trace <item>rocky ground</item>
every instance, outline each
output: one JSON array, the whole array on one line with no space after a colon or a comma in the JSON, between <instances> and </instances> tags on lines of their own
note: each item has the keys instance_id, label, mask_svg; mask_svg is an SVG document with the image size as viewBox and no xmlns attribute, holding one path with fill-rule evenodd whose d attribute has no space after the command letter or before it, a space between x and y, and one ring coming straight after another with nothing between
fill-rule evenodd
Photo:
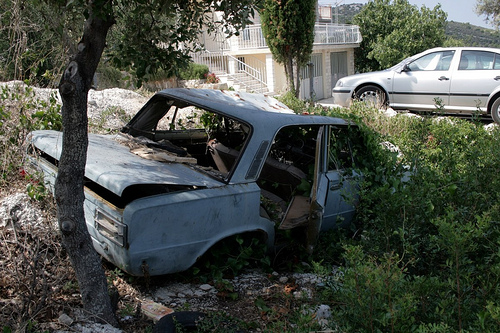
<instances>
[{"instance_id":1,"label":"rocky ground","mask_svg":"<svg viewBox=\"0 0 500 333\"><path fill-rule=\"evenodd\" d=\"M71 266L59 241L54 205L47 199L43 204L30 198L26 193L26 174L21 174L18 183L7 189L1 191L0 208L0 322L37 323L37 328L53 332L150 332L155 322L142 311L145 304L161 305L176 311L190 310L229 316L252 324L250 331L263 331L273 321L285 321L288 314L301 310L313 314L317 320L324 324L328 323L329 307L314 303L314 296L323 283L319 277L313 274L286 272L263 272L257 269L250 270L237 277L228 277L223 284L207 281L203 282L181 275L157 277L151 279L135 278L126 275L114 267L104 263L109 280L119 293L117 312L121 324L120 328L86 322L83 318L77 284ZM110 89L102 91L89 91L88 111L91 129L105 131L117 129L124 125L149 98L132 91L120 89ZM45 99L58 91L47 89L34 89L39 98ZM3 85L11 87L16 83L11 82Z\"/></svg>"}]
</instances>

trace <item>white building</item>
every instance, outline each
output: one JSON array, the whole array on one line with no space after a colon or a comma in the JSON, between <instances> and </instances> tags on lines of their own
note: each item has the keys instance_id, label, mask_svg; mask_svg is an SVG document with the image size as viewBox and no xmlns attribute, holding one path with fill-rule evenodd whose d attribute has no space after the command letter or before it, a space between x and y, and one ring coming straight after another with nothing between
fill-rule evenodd
<instances>
[{"instance_id":1,"label":"white building","mask_svg":"<svg viewBox=\"0 0 500 333\"><path fill-rule=\"evenodd\" d=\"M279 93L285 90L286 81L283 67L274 60L270 50L267 46L260 25L260 16L253 19L254 24L247 26L239 35L228 38L220 32L217 36L209 35L204 31L200 38L206 50L192 55L194 62L208 65L211 72L215 73L221 80L240 90L252 91L266 93ZM330 97L332 88L339 78L349 75L354 74L354 49L359 46L362 39L358 26L338 24L333 23L332 6L319 6L317 12L317 18L314 31L315 35L311 60L312 65L301 70L302 80L300 90L300 97L306 99L311 98L311 85L313 90L312 97L317 100Z\"/></svg>"}]
</instances>

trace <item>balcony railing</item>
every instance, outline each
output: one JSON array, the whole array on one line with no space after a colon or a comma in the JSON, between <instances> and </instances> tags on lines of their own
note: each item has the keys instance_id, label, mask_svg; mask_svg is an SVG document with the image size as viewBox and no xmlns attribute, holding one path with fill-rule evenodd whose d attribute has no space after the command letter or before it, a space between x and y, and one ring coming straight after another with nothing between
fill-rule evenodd
<instances>
[{"instance_id":1,"label":"balcony railing","mask_svg":"<svg viewBox=\"0 0 500 333\"><path fill-rule=\"evenodd\" d=\"M315 33L314 44L353 44L360 43L362 40L361 34L358 26L352 25L325 24L324 24L315 24Z\"/></svg>"},{"instance_id":2,"label":"balcony railing","mask_svg":"<svg viewBox=\"0 0 500 333\"><path fill-rule=\"evenodd\" d=\"M314 41L314 45L321 45L354 44L360 43L362 39L358 26L352 25L324 24L316 24L314 30L315 36ZM268 48L262 32L261 25L252 25L240 32L239 36L235 36L229 39L228 42L229 50L258 49L261 48Z\"/></svg>"}]
</instances>

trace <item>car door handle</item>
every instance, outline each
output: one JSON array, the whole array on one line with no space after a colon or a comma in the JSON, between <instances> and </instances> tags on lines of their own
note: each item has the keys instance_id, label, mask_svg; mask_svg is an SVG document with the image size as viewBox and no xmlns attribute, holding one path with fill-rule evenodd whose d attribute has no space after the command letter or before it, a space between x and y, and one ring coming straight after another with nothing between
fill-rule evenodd
<instances>
[{"instance_id":1,"label":"car door handle","mask_svg":"<svg viewBox=\"0 0 500 333\"><path fill-rule=\"evenodd\" d=\"M493 79L497 81L500 80L500 76L497 76Z\"/></svg>"},{"instance_id":2,"label":"car door handle","mask_svg":"<svg viewBox=\"0 0 500 333\"><path fill-rule=\"evenodd\" d=\"M449 80L449 78L445 76L442 76L438 78L438 80L443 81L444 80L445 81Z\"/></svg>"}]
</instances>

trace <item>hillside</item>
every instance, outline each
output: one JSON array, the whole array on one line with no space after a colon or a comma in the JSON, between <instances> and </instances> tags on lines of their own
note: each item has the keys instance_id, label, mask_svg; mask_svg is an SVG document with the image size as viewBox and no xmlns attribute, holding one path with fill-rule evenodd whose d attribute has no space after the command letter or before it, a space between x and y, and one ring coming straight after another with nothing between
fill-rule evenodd
<instances>
[{"instance_id":1,"label":"hillside","mask_svg":"<svg viewBox=\"0 0 500 333\"><path fill-rule=\"evenodd\" d=\"M455 39L464 41L464 45L469 46L491 47L500 48L500 32L492 29L489 29L469 24L470 23L460 23L462 22L449 21L446 28L446 35Z\"/></svg>"},{"instance_id":2,"label":"hillside","mask_svg":"<svg viewBox=\"0 0 500 333\"><path fill-rule=\"evenodd\" d=\"M461 22L449 21L446 28L446 35L451 38L463 41L465 46L495 47L500 49L500 32L493 29L489 29ZM363 7L363 4L346 4L338 7L338 14L336 19L339 24L351 24L354 16L360 12Z\"/></svg>"}]
</instances>

